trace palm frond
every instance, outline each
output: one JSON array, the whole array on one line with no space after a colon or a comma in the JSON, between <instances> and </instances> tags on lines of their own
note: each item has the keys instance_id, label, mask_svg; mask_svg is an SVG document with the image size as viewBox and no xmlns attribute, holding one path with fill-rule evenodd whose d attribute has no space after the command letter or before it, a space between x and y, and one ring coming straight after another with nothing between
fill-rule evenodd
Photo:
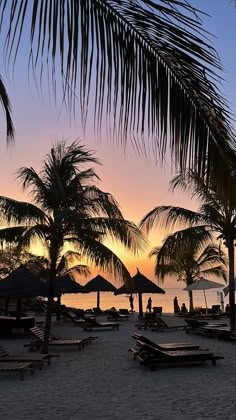
<instances>
[{"instance_id":1,"label":"palm frond","mask_svg":"<svg viewBox=\"0 0 236 420\"><path fill-rule=\"evenodd\" d=\"M6 245L16 246L17 249L17 245L21 240L22 236L28 228L27 226L15 226L13 227L1 228L0 231L0 242L2 247L4 247Z\"/></svg>"},{"instance_id":2,"label":"palm frond","mask_svg":"<svg viewBox=\"0 0 236 420\"><path fill-rule=\"evenodd\" d=\"M177 227L178 229L181 225L185 225L187 224L191 225L198 224L202 223L204 219L200 213L194 211L179 207L171 206L158 206L153 209L144 216L140 222L139 225L141 229L148 233L154 227L162 229L169 229L173 230Z\"/></svg>"},{"instance_id":3,"label":"palm frond","mask_svg":"<svg viewBox=\"0 0 236 420\"><path fill-rule=\"evenodd\" d=\"M157 257L157 264L167 264L173 259L177 260L183 258L187 255L194 254L203 250L213 239L210 231L205 228L205 226L201 226L197 227L192 227L177 231L167 237L160 248Z\"/></svg>"},{"instance_id":4,"label":"palm frond","mask_svg":"<svg viewBox=\"0 0 236 420\"><path fill-rule=\"evenodd\" d=\"M227 259L223 252L219 250L217 246L213 244L209 244L204 248L202 252L198 255L197 262L199 265L203 265L208 263L211 265L216 265L214 264L219 263L222 265L227 265L228 260Z\"/></svg>"},{"instance_id":5,"label":"palm frond","mask_svg":"<svg viewBox=\"0 0 236 420\"><path fill-rule=\"evenodd\" d=\"M171 261L173 262L167 265L163 264L156 264L155 267L154 272L156 277L160 283L164 283L165 277L167 276L171 277L175 277L178 276L178 278L184 279L185 275L184 270L184 266L182 269L181 266L177 262L173 261ZM183 272L182 270L183 268Z\"/></svg>"},{"instance_id":6,"label":"palm frond","mask_svg":"<svg viewBox=\"0 0 236 420\"><path fill-rule=\"evenodd\" d=\"M133 222L122 219L108 218L95 217L95 218L87 220L90 225L95 232L98 231L101 235L103 242L107 239L114 241L120 242L124 247L136 254L141 250L143 250L147 247L148 243L147 239L145 238L143 234L140 230Z\"/></svg>"},{"instance_id":7,"label":"palm frond","mask_svg":"<svg viewBox=\"0 0 236 420\"><path fill-rule=\"evenodd\" d=\"M222 266L214 266L216 267L212 267L205 269L201 270L201 276L205 276L216 277L223 279L227 284L228 277L227 273Z\"/></svg>"},{"instance_id":8,"label":"palm frond","mask_svg":"<svg viewBox=\"0 0 236 420\"><path fill-rule=\"evenodd\" d=\"M208 34L203 31L201 21L196 16L201 13L184 0L161 0L157 1L145 0L77 0L56 2L52 0L47 2L35 0L3 0L0 5L0 28L5 35L5 50L7 63L12 57L14 63L20 44L24 42L25 53L27 35L29 40L29 66L36 75L38 66L40 82L45 64L51 67L51 80L53 88L57 88L58 64L62 83L63 98L71 109L76 99L76 88L80 88L80 99L83 121L86 121L89 99L94 99L95 117L95 125L100 128L105 113L113 124L113 132L124 146L129 137L134 138L135 145L139 152L148 147L143 140L146 134L153 138L153 152L164 158L168 145L177 164L182 168L189 166L204 174L206 167L209 174L212 167L209 162L213 163L216 170L220 171L220 163L231 150L232 130L228 108L216 85L219 78L216 73L221 70L221 64L215 51L207 40ZM96 68L95 93L91 94L92 75Z\"/></svg>"},{"instance_id":9,"label":"palm frond","mask_svg":"<svg viewBox=\"0 0 236 420\"><path fill-rule=\"evenodd\" d=\"M23 247L30 247L35 241L36 243L38 239L44 246L44 247L48 246L50 239L50 227L45 224L34 224L36 225L28 226L28 228L27 228L22 236L21 241L20 241Z\"/></svg>"},{"instance_id":10,"label":"palm frond","mask_svg":"<svg viewBox=\"0 0 236 420\"><path fill-rule=\"evenodd\" d=\"M90 272L89 268L85 265L80 263L81 259L81 253L74 251L69 250L71 251L66 251L66 253L62 256L57 265L57 273L61 275L68 274L78 273L80 275L84 275L86 278L90 273Z\"/></svg>"},{"instance_id":11,"label":"palm frond","mask_svg":"<svg viewBox=\"0 0 236 420\"><path fill-rule=\"evenodd\" d=\"M30 203L26 202L21 202L4 196L0 196L0 207L1 213L0 217L3 222L12 223L19 223L17 224L26 223L33 223L39 221L45 221L46 217L45 213L38 207Z\"/></svg>"},{"instance_id":12,"label":"palm frond","mask_svg":"<svg viewBox=\"0 0 236 420\"><path fill-rule=\"evenodd\" d=\"M114 252L103 244L99 242L95 241L86 241L80 248L83 255L92 265L96 267L100 270L114 275L117 281L122 284L125 283L129 283L131 278L130 274L123 262L120 259Z\"/></svg>"},{"instance_id":13,"label":"palm frond","mask_svg":"<svg viewBox=\"0 0 236 420\"><path fill-rule=\"evenodd\" d=\"M0 100L3 110L5 114L6 122L6 128L7 142L10 142L14 140L15 131L14 126L12 119L12 114L11 107L8 95L6 89L4 85L1 76L0 78Z\"/></svg>"}]
</instances>

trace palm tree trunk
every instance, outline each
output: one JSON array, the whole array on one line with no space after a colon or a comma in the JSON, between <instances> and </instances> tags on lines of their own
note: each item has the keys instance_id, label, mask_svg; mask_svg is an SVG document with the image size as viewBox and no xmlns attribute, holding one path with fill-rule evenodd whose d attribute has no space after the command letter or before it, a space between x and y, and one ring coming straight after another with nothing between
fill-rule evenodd
<instances>
[{"instance_id":1,"label":"palm tree trunk","mask_svg":"<svg viewBox=\"0 0 236 420\"><path fill-rule=\"evenodd\" d=\"M194 309L193 304L193 295L192 291L189 291L189 312L193 312Z\"/></svg>"},{"instance_id":2,"label":"palm tree trunk","mask_svg":"<svg viewBox=\"0 0 236 420\"><path fill-rule=\"evenodd\" d=\"M235 294L234 273L234 243L233 238L227 238L228 253L229 263L229 300L230 312L229 310L230 318L230 327L231 331L235 331Z\"/></svg>"},{"instance_id":3,"label":"palm tree trunk","mask_svg":"<svg viewBox=\"0 0 236 420\"><path fill-rule=\"evenodd\" d=\"M57 298L57 305L56 316L56 320L59 321L61 320L61 296L60 294Z\"/></svg>"},{"instance_id":4,"label":"palm tree trunk","mask_svg":"<svg viewBox=\"0 0 236 420\"><path fill-rule=\"evenodd\" d=\"M48 284L48 296L47 307L45 324L44 335L44 341L42 347L42 353L47 354L48 352L48 347L50 334L51 326L52 311L53 307L53 297L54 283L55 275L53 276L51 272Z\"/></svg>"}]
</instances>

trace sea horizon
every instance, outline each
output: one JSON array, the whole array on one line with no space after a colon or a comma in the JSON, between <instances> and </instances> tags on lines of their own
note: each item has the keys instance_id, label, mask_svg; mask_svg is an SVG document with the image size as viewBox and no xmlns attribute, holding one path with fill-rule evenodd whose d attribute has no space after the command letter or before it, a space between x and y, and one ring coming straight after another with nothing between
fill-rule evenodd
<instances>
[{"instance_id":1,"label":"sea horizon","mask_svg":"<svg viewBox=\"0 0 236 420\"><path fill-rule=\"evenodd\" d=\"M180 307L184 302L188 309L189 303L188 292L184 291L180 288L165 288L166 294L153 294L143 293L142 298L144 312L146 309L148 297L152 297L152 307L158 306L162 308L162 313L174 313L173 300L176 295ZM62 296L61 303L71 307L83 309L91 309L97 306L97 292L90 292L92 293L80 294L66 294ZM130 309L129 302L129 295L115 295L111 292L100 292L100 309L105 310L114 307L117 309L125 308ZM222 292L222 288L218 289L210 289L205 291L207 302L207 307L210 308L214 305L222 303L221 302L220 292ZM193 296L194 308L198 307L205 308L206 306L203 291L194 291ZM138 295L134 294L134 310L138 313ZM228 296L223 296L224 306L228 303Z\"/></svg>"}]
</instances>

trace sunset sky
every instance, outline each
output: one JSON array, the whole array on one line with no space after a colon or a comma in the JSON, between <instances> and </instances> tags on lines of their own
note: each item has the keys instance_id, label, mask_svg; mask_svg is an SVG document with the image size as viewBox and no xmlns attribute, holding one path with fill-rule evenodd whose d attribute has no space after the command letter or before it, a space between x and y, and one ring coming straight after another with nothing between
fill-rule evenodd
<instances>
[{"instance_id":1,"label":"sunset sky","mask_svg":"<svg viewBox=\"0 0 236 420\"><path fill-rule=\"evenodd\" d=\"M43 98L37 91L31 79L31 83L28 82L27 63L28 55L24 54L24 49L21 49L15 65L15 75L5 73L2 59L3 47L0 42L1 74L8 91L11 100L16 131L15 144L7 148L5 141L5 135L4 116L1 114L0 143L1 163L0 168L0 194L21 200L26 200L27 196L23 194L16 180L15 171L21 166L31 166L39 170L43 159L54 142L63 138L67 138L69 143L80 137L88 148L94 150L96 157L101 160L102 166L96 168L101 180L100 188L113 194L119 203L125 217L137 223L150 210L155 206L172 204L195 208L196 203L191 203L186 195L177 192L173 193L169 191L169 181L174 174L167 165L164 169L153 157L137 156L131 147L127 147L125 153L103 135L101 139L97 138L93 130L93 121L88 121L85 135L83 135L80 123L79 106L76 116L76 120L71 120L65 109L58 104L57 109L53 101L48 99L47 86L43 86ZM203 16L204 28L216 37L209 37L218 52L224 67L224 79L221 90L230 103L232 114L236 115L236 49L235 45L236 33L236 10L230 0L198 0L191 3L212 16ZM161 244L164 232L154 232L150 237L150 246L137 260L116 248L114 248L126 264L132 275L136 274L136 266L150 278L154 279L153 270L153 262L147 256L152 246Z\"/></svg>"}]
</instances>

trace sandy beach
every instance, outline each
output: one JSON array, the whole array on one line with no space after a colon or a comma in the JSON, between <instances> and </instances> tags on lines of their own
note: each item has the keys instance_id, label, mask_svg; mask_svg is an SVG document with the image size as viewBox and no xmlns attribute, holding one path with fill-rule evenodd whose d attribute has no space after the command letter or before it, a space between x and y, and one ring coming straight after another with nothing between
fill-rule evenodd
<instances>
[{"instance_id":1,"label":"sandy beach","mask_svg":"<svg viewBox=\"0 0 236 420\"><path fill-rule=\"evenodd\" d=\"M97 339L80 352L74 348L54 348L49 352L61 354L59 358L53 358L51 366L45 366L41 371L37 369L33 375L26 373L24 381L20 381L18 374L0 374L0 383L1 418L5 420L85 420L89 419L114 420L185 420L220 419L224 416L228 420L236 418L236 403L235 394L236 372L235 343L193 335L188 335L183 331L154 332L140 330L143 334L159 343L170 342L192 342L209 349L216 355L224 356L223 360L218 360L215 368L209 361L205 365L178 367L161 367L153 372L139 365L132 357L128 350L134 342L131 336L133 331L137 331L134 325L138 319L134 316L130 320L121 322L119 330L87 332L69 322L53 323L54 328L66 336L76 336L97 335ZM1 343L10 351L29 351L24 348L24 343L30 342L28 338L2 338Z\"/></svg>"}]
</instances>

